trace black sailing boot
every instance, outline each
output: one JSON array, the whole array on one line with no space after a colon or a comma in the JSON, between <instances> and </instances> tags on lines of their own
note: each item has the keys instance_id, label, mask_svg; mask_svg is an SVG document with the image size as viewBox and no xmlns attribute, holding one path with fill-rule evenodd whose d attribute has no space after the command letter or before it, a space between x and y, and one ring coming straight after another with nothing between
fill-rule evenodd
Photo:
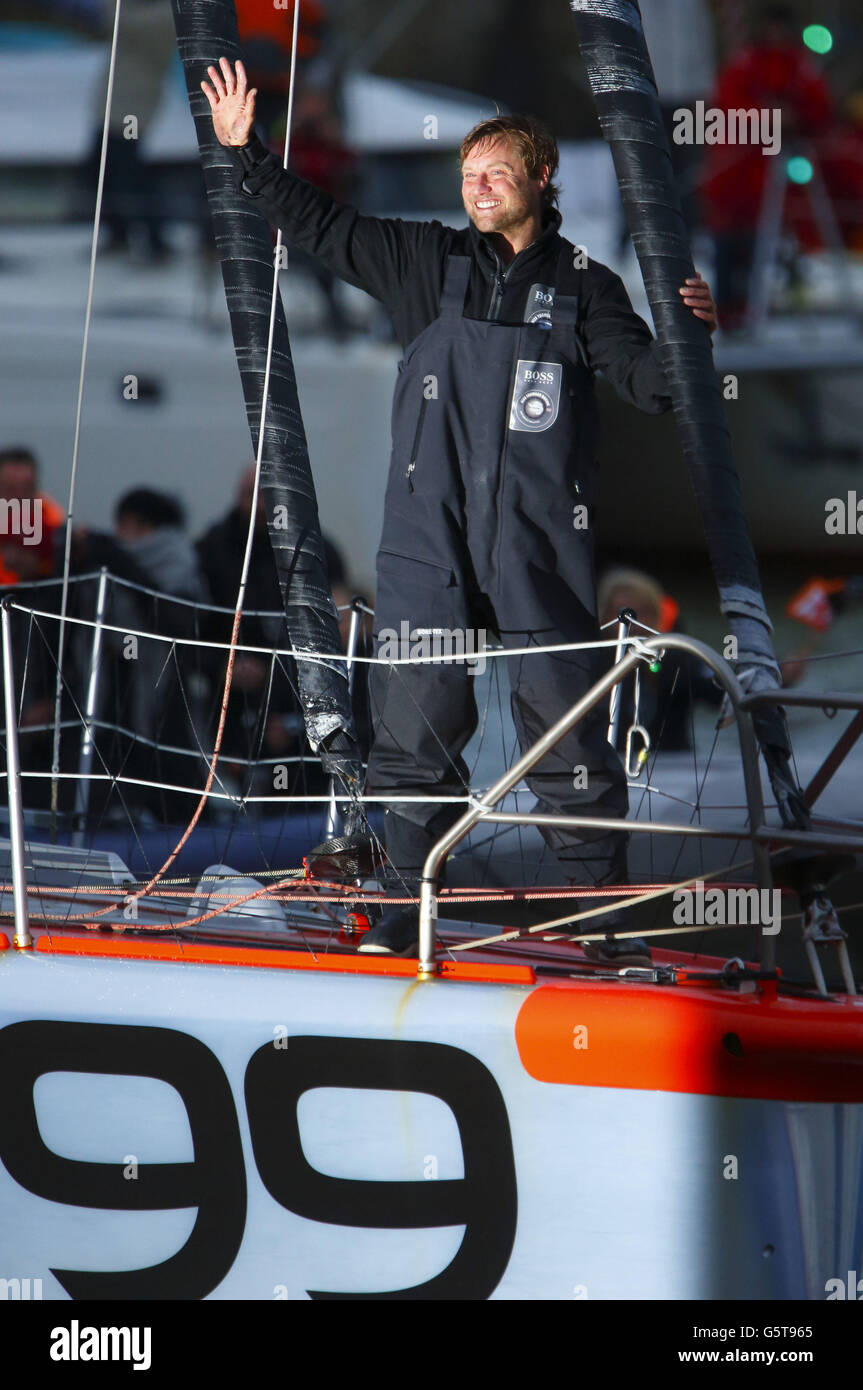
<instances>
[{"instance_id":1,"label":"black sailing boot","mask_svg":"<svg viewBox=\"0 0 863 1390\"><path fill-rule=\"evenodd\" d=\"M410 957L418 957L419 939L419 920L418 905L412 904L405 906L392 906L385 910L381 920L364 935L358 949L360 953L389 954Z\"/></svg>"},{"instance_id":2,"label":"black sailing boot","mask_svg":"<svg viewBox=\"0 0 863 1390\"><path fill-rule=\"evenodd\" d=\"M384 819L384 838L389 866L386 877L392 892L399 896L418 893L426 856L454 818L449 809L440 813L427 824L418 823L387 809ZM417 957L419 953L419 905L415 903L402 906L394 905L385 908L381 918L363 937L358 949L361 953L388 954Z\"/></svg>"}]
</instances>

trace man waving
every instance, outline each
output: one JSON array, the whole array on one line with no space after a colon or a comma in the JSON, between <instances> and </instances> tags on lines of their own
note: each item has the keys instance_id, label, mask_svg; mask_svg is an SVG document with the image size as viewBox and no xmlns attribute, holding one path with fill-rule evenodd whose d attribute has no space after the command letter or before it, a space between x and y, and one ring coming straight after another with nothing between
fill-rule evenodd
<instances>
[{"instance_id":1,"label":"man waving","mask_svg":"<svg viewBox=\"0 0 863 1390\"><path fill-rule=\"evenodd\" d=\"M293 245L317 257L334 273L380 300L390 312L403 349L392 413L392 453L377 571L376 631L496 632L507 649L513 717L523 751L564 714L601 674L600 651L547 651L549 646L597 641L593 522L597 476L598 418L593 375L601 370L623 399L654 415L671 408L662 366L650 329L635 313L619 277L561 236L554 177L559 163L556 141L540 122L525 116L495 117L470 130L461 147L462 196L468 227L367 217L284 170L253 133L254 97L241 64L222 59L203 84L219 141L234 151L242 190ZM467 663L373 666L371 689L375 736L368 767L368 793L420 799L390 804L384 819L387 856L403 878L415 883L430 849L461 811L438 800L463 796L469 780L462 754L478 719ZM626 779L618 755L607 742L602 711L595 708L535 768L528 782L544 814L624 817L627 809ZM542 828L568 882L590 887L626 880L626 833L549 826ZM363 950L416 952L416 911L386 917L365 939ZM698 276L680 289L685 301L712 333L717 321L709 288ZM612 931L593 957L618 963L650 959L645 943L616 941Z\"/></svg>"}]
</instances>

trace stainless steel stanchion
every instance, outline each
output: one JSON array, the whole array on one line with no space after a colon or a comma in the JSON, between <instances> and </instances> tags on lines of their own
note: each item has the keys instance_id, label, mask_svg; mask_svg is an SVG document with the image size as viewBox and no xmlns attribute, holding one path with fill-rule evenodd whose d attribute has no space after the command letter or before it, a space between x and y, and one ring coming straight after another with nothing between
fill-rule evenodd
<instances>
[{"instance_id":1,"label":"stainless steel stanchion","mask_svg":"<svg viewBox=\"0 0 863 1390\"><path fill-rule=\"evenodd\" d=\"M101 568L97 593L95 624L89 671L84 714L84 720L74 807L74 832L71 839L73 845L82 845L84 841L86 816L89 802L89 776L92 766L94 746L92 723L97 714L99 685L99 679L106 601L108 570Z\"/></svg>"},{"instance_id":2,"label":"stainless steel stanchion","mask_svg":"<svg viewBox=\"0 0 863 1390\"><path fill-rule=\"evenodd\" d=\"M11 629L10 599L6 597L0 603L0 621L2 625L2 651L6 742L7 786L10 832L14 914L14 928L13 945L20 950L32 949L33 943L29 928L20 770Z\"/></svg>"}]
</instances>

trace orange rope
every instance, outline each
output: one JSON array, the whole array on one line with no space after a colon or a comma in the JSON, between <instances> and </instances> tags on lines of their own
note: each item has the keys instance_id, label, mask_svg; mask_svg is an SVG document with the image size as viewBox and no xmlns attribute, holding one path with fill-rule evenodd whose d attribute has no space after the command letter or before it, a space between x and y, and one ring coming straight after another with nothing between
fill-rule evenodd
<instances>
[{"instance_id":1,"label":"orange rope","mask_svg":"<svg viewBox=\"0 0 863 1390\"><path fill-rule=\"evenodd\" d=\"M153 924L134 922L133 930L160 932L177 932L198 925L254 900L269 895L279 902L337 903L358 899L381 905L407 905L420 903L417 897L383 895L375 893L359 893L355 890L344 889L336 894L286 894L274 897L296 880L287 879L275 884L259 887L246 895L231 899L207 912L178 923ZM466 904L501 901L527 901L551 897L580 897L644 895L675 888L674 884L631 885L617 885L601 888L581 888L517 890L449 890L444 894L449 902ZM93 919L120 909L121 903L115 902L96 912L69 915L45 913L34 914L34 920L42 922L57 921L67 925L78 922L94 930ZM27 888L32 893L61 893L66 890ZM198 893L185 891L165 896L197 897ZM127 930L123 923L108 923L114 930ZM123 900L124 907L139 896L127 895ZM751 886L729 884L725 887Z\"/></svg>"}]
</instances>

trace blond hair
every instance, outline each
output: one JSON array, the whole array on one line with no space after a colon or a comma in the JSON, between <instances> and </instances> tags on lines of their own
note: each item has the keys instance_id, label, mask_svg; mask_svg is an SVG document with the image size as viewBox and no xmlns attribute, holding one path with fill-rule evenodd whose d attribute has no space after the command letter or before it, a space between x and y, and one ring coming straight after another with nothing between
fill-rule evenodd
<instances>
[{"instance_id":1,"label":"blond hair","mask_svg":"<svg viewBox=\"0 0 863 1390\"><path fill-rule=\"evenodd\" d=\"M553 180L559 165L559 153L556 140L542 121L530 115L508 116L498 116L481 121L468 132L461 145L459 158L462 165L470 152L478 145L492 142L501 137L509 139L518 151L529 179L538 179L546 165L549 171L549 180L542 192L542 208L557 206L560 190Z\"/></svg>"}]
</instances>

